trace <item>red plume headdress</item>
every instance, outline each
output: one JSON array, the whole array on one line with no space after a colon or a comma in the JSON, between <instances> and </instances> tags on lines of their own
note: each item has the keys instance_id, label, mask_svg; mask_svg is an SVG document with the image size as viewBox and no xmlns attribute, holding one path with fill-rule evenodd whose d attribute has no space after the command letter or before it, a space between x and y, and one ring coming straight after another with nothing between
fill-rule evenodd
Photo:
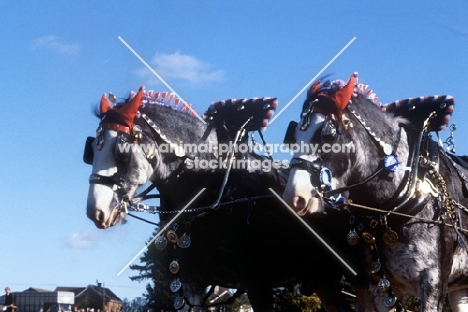
<instances>
[{"instance_id":1,"label":"red plume headdress","mask_svg":"<svg viewBox=\"0 0 468 312\"><path fill-rule=\"evenodd\" d=\"M141 86L138 91L128 102L121 106L112 107L108 99L105 94L102 95L100 103L100 112L102 116L111 111L116 112L129 127L132 128L134 119L135 118L142 103L145 94L144 87L145 86Z\"/></svg>"},{"instance_id":2,"label":"red plume headdress","mask_svg":"<svg viewBox=\"0 0 468 312\"><path fill-rule=\"evenodd\" d=\"M341 80L336 80L329 84L326 88L322 86L320 81L316 81L311 87L308 92L308 97L326 98L328 100L321 103L317 104L318 111L322 111L330 113L334 115L337 120L340 120L345 108L346 108L353 95L355 86L355 78L357 77L357 73L353 73L350 77L347 84Z\"/></svg>"}]
</instances>

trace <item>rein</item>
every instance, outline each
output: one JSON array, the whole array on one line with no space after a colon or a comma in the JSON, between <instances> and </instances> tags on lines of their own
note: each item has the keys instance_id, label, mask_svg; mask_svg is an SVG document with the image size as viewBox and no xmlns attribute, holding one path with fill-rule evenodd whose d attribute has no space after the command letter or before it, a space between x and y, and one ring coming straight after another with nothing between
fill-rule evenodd
<instances>
[{"instance_id":1,"label":"rein","mask_svg":"<svg viewBox=\"0 0 468 312\"><path fill-rule=\"evenodd\" d=\"M161 210L161 206L150 205L142 203L141 201L155 197L145 197L140 199L139 198L140 202L134 202L133 204L128 207L128 211L143 212L148 212L154 214L158 213L161 214L172 214L181 212L183 210L173 210L169 211ZM239 203L258 200L262 199L266 199L274 197L274 195L259 195L257 196L247 197L243 197L232 200L231 201L221 202L218 203L218 207L226 206ZM213 205L208 205L204 206L186 209L182 212L191 213L196 212L200 212L213 211ZM160 196L158 195L152 195L155 196Z\"/></svg>"}]
</instances>

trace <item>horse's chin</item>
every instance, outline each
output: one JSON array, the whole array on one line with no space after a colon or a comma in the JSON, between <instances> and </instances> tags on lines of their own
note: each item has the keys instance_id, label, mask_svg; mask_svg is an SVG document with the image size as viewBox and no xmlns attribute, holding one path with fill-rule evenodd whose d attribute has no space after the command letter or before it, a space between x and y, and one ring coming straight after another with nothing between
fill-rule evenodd
<instances>
[{"instance_id":1,"label":"horse's chin","mask_svg":"<svg viewBox=\"0 0 468 312\"><path fill-rule=\"evenodd\" d=\"M311 197L308 202L306 206L302 209L298 211L297 210L298 215L303 216L315 213L322 212L322 210L321 199L318 197Z\"/></svg>"}]
</instances>

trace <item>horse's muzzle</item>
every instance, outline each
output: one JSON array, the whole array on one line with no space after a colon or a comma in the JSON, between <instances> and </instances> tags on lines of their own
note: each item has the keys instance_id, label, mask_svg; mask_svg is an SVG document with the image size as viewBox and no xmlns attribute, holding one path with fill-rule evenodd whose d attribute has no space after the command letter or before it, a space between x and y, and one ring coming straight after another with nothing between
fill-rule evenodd
<instances>
[{"instance_id":1,"label":"horse's muzzle","mask_svg":"<svg viewBox=\"0 0 468 312\"><path fill-rule=\"evenodd\" d=\"M125 219L125 212L121 211L120 204L111 210L109 214L106 214L103 210L96 208L89 209L88 206L87 214L88 218L92 220L95 224L97 228L104 229L114 226L120 221Z\"/></svg>"}]
</instances>

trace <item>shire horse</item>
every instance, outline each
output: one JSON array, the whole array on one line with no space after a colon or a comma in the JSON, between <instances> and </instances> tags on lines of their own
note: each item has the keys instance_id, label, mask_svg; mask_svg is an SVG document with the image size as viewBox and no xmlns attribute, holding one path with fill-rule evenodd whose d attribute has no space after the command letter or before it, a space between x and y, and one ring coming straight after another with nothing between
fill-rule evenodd
<instances>
[{"instance_id":1,"label":"shire horse","mask_svg":"<svg viewBox=\"0 0 468 312\"><path fill-rule=\"evenodd\" d=\"M227 152L217 148L223 144L247 143L245 133L265 126L265 121L254 110L259 110L269 117L276 103L269 98L253 106L247 105L249 101L242 101L225 109L223 115L221 106L211 106L206 116L207 125L192 115L152 101L153 96L143 88L123 103L112 105L115 100L113 96L102 95L99 115L101 119L95 138L88 138L84 158L92 166L87 204L87 215L99 229L109 228L124 220L127 210L147 197L148 189L138 194L137 189L148 182L160 192L160 227L165 232L155 240L155 246L165 257L173 260L168 266L170 288L175 297L174 308L180 309L192 307L197 311L205 306L204 290L210 285L217 285L246 291L255 311L273 311L272 287L302 284L302 294L317 292L326 311L352 311L341 291L340 281L342 276L336 262L296 221L280 202L272 196L269 187L281 194L286 183L287 170L272 166L271 171L258 166L273 159L247 151ZM370 296L366 296L366 288L362 285L364 291L357 305L371 305ZM248 167L230 167L230 160L246 160ZM196 144L215 148L188 151L184 146ZM202 168L194 164L209 164L223 163L223 166ZM186 211L181 209L194 199ZM193 196L204 189L199 197ZM177 212L179 217L172 221Z\"/></svg>"},{"instance_id":2,"label":"shire horse","mask_svg":"<svg viewBox=\"0 0 468 312\"><path fill-rule=\"evenodd\" d=\"M315 146L315 154L305 148L297 149L292 158L289 179L282 198L310 223L318 217L332 229L343 245L354 246L355 252L362 254L361 268L366 269L370 284L386 297L385 302L389 307L399 307L414 311L442 311L447 292L452 311L468 311L468 251L467 247L468 199L468 171L462 158L444 150L443 145L432 139L431 133L444 129L453 111L454 99L450 96L425 97L402 100L386 105L376 104L378 97L364 85L357 83L357 73L353 73L347 83L341 80L315 82L308 91L298 123L292 122L285 137L285 143Z\"/></svg>"}]
</instances>

